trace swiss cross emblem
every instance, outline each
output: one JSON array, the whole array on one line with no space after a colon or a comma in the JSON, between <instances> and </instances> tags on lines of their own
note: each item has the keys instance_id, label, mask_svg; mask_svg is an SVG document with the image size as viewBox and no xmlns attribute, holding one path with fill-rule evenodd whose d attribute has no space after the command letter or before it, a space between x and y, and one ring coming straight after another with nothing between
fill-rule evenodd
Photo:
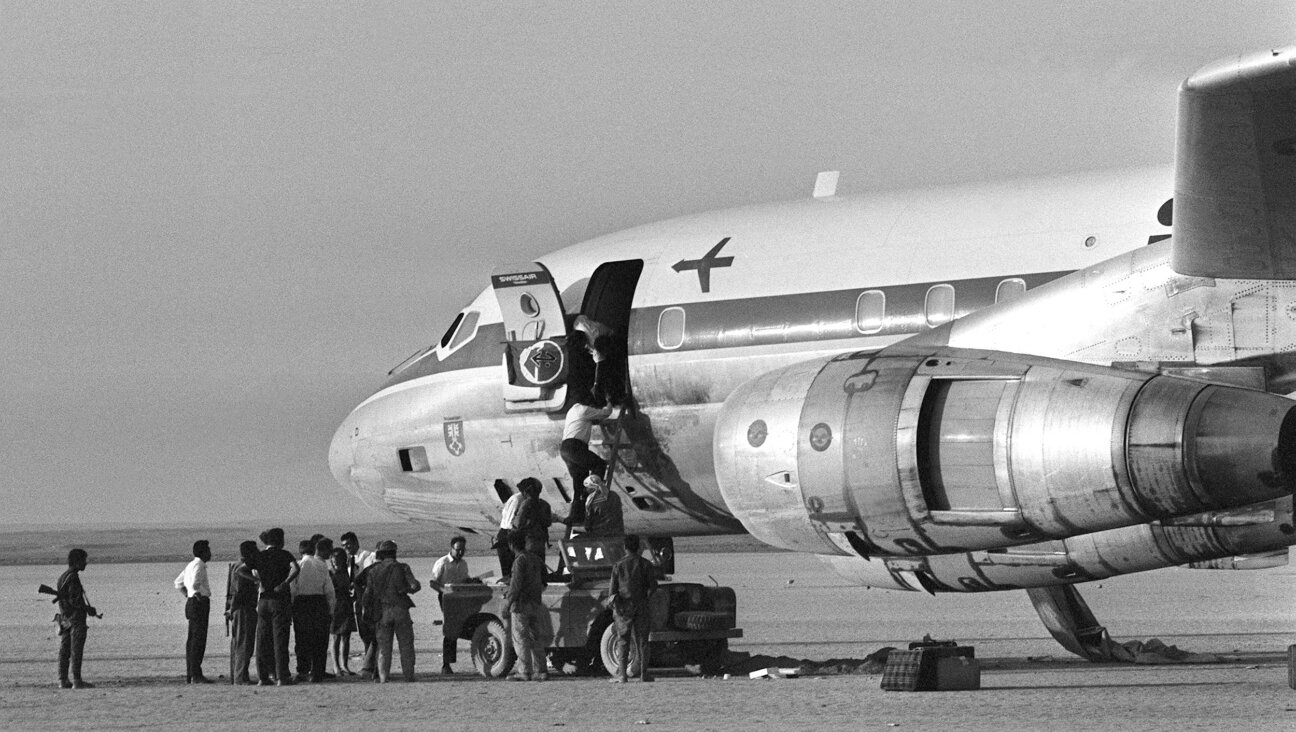
<instances>
[{"instance_id":1,"label":"swiss cross emblem","mask_svg":"<svg viewBox=\"0 0 1296 732\"><path fill-rule=\"evenodd\" d=\"M462 420L455 420L443 422L443 432L447 451L453 456L461 456L465 451L466 447L463 430L463 424Z\"/></svg>"}]
</instances>

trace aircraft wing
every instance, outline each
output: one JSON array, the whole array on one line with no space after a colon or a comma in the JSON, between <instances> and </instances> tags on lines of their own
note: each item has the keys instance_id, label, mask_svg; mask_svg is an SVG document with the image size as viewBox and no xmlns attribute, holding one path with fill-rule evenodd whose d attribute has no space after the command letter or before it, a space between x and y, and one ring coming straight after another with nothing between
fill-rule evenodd
<instances>
[{"instance_id":1,"label":"aircraft wing","mask_svg":"<svg viewBox=\"0 0 1296 732\"><path fill-rule=\"evenodd\" d=\"M1173 206L1174 270L1180 273L1199 276L1244 279L1296 279L1296 46L1238 56L1209 65L1188 78L1180 87Z\"/></svg>"}]
</instances>

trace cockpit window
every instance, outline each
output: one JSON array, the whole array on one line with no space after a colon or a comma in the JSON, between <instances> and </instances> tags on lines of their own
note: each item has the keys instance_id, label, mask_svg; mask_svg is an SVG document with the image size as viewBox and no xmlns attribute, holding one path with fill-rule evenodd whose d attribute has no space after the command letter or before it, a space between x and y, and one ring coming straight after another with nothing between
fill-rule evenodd
<instances>
[{"instance_id":1,"label":"cockpit window","mask_svg":"<svg viewBox=\"0 0 1296 732\"><path fill-rule=\"evenodd\" d=\"M465 314L464 312L460 312L453 321L440 340L440 347L444 349L448 346L461 322L463 321Z\"/></svg>"},{"instance_id":2,"label":"cockpit window","mask_svg":"<svg viewBox=\"0 0 1296 732\"><path fill-rule=\"evenodd\" d=\"M439 357L445 358L465 344L473 339L477 332L480 313L474 310L469 310L459 314L440 342Z\"/></svg>"}]
</instances>

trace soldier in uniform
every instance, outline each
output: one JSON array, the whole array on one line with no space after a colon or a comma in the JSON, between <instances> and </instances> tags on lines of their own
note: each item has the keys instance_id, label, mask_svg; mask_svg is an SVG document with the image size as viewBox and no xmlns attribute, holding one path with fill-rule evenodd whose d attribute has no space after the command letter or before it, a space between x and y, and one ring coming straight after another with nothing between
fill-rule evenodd
<instances>
[{"instance_id":1,"label":"soldier in uniform","mask_svg":"<svg viewBox=\"0 0 1296 732\"><path fill-rule=\"evenodd\" d=\"M379 561L370 568L364 599L365 613L369 615L371 609L376 610L376 644L378 651L378 679L382 684L389 681L394 639L398 642L403 678L409 683L415 680L415 655L412 620L409 611L415 605L408 596L422 589L409 566L396 560L397 544L387 539L380 544L377 554Z\"/></svg>"},{"instance_id":2,"label":"soldier in uniform","mask_svg":"<svg viewBox=\"0 0 1296 732\"><path fill-rule=\"evenodd\" d=\"M87 632L87 616L99 614L88 602L79 576L80 572L85 570L88 563L88 553L80 547L70 550L67 559L68 569L60 577L57 583L57 600L59 608L59 631L61 644L58 660L59 684L61 688L93 688L94 684L82 680L82 661Z\"/></svg>"}]
</instances>

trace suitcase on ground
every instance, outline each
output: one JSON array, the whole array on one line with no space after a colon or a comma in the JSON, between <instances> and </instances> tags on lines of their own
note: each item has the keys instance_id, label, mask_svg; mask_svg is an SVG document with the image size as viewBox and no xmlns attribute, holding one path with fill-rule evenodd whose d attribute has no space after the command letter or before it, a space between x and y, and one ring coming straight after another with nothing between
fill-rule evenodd
<instances>
[{"instance_id":1,"label":"suitcase on ground","mask_svg":"<svg viewBox=\"0 0 1296 732\"><path fill-rule=\"evenodd\" d=\"M881 679L881 689L889 691L917 691L922 690L924 653L920 650L892 650L888 655Z\"/></svg>"},{"instance_id":2,"label":"suitcase on ground","mask_svg":"<svg viewBox=\"0 0 1296 732\"><path fill-rule=\"evenodd\" d=\"M968 656L958 655L936 658L935 663L935 682L934 687L936 691L979 690L981 685L979 661Z\"/></svg>"},{"instance_id":3,"label":"suitcase on ground","mask_svg":"<svg viewBox=\"0 0 1296 732\"><path fill-rule=\"evenodd\" d=\"M960 646L951 642L912 642L910 650L893 650L889 653L881 681L881 689L891 691L973 690L980 688L980 666L974 655L974 648L970 646Z\"/></svg>"}]
</instances>

